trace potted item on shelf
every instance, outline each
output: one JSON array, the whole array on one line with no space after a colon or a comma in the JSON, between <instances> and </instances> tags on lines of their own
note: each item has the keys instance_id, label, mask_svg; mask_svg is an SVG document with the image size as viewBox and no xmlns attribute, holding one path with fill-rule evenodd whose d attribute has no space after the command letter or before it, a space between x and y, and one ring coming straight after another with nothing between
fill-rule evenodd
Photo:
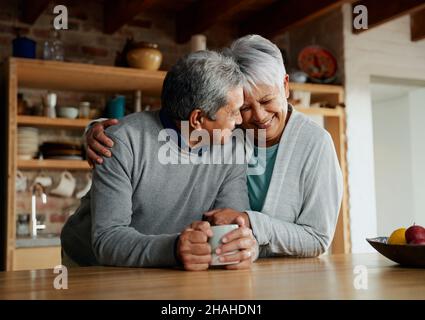
<instances>
[{"instance_id":1,"label":"potted item on shelf","mask_svg":"<svg viewBox=\"0 0 425 320\"><path fill-rule=\"evenodd\" d=\"M140 42L134 44L133 48L127 53L127 61L130 67L148 70L154 70L152 71L158 70L161 64L162 60L162 52L158 49L158 45L153 43L144 42Z\"/></svg>"},{"instance_id":2,"label":"potted item on shelf","mask_svg":"<svg viewBox=\"0 0 425 320\"><path fill-rule=\"evenodd\" d=\"M17 36L12 42L13 52L13 56L16 57L35 59L36 57L36 42L33 40L29 38L20 36L19 31L19 29L17 29Z\"/></svg>"}]
</instances>

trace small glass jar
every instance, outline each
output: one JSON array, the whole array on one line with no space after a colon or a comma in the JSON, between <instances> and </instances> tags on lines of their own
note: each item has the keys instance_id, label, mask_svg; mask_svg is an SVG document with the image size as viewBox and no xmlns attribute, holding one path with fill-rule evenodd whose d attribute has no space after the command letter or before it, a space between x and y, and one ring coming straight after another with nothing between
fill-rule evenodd
<instances>
[{"instance_id":1,"label":"small glass jar","mask_svg":"<svg viewBox=\"0 0 425 320\"><path fill-rule=\"evenodd\" d=\"M62 41L60 39L59 34L57 31L53 31L51 34L49 39L44 42L43 55L43 59L46 60L52 60L63 61L64 59L64 50Z\"/></svg>"},{"instance_id":2,"label":"small glass jar","mask_svg":"<svg viewBox=\"0 0 425 320\"><path fill-rule=\"evenodd\" d=\"M19 237L25 237L30 235L29 220L30 215L28 214L18 214L17 224L16 231L16 235Z\"/></svg>"},{"instance_id":3,"label":"small glass jar","mask_svg":"<svg viewBox=\"0 0 425 320\"><path fill-rule=\"evenodd\" d=\"M82 118L86 119L90 118L90 102L86 101L81 101L79 105L79 117Z\"/></svg>"}]
</instances>

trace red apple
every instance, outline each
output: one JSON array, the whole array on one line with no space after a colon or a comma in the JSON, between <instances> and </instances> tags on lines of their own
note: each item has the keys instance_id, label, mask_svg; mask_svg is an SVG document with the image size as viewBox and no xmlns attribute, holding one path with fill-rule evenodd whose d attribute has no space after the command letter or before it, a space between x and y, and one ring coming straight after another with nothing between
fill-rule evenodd
<instances>
[{"instance_id":1,"label":"red apple","mask_svg":"<svg viewBox=\"0 0 425 320\"><path fill-rule=\"evenodd\" d=\"M425 228L421 226L417 225L413 225L406 230L405 234L406 242L409 244L415 242L415 244L422 244L422 242L425 243Z\"/></svg>"},{"instance_id":2,"label":"red apple","mask_svg":"<svg viewBox=\"0 0 425 320\"><path fill-rule=\"evenodd\" d=\"M409 243L409 244L420 245L425 245L425 240L420 239L418 240L414 240Z\"/></svg>"}]
</instances>

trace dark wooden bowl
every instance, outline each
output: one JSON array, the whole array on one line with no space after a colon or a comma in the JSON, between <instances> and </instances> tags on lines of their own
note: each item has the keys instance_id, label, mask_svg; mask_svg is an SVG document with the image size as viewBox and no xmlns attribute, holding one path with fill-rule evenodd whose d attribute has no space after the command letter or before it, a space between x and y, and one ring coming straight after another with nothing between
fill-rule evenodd
<instances>
[{"instance_id":1,"label":"dark wooden bowl","mask_svg":"<svg viewBox=\"0 0 425 320\"><path fill-rule=\"evenodd\" d=\"M389 244L387 243L388 237L378 237L376 238L370 238L366 239L372 247L384 256L389 259L403 266L412 267L420 267L425 268L425 245L412 245L414 244L399 245Z\"/></svg>"}]
</instances>

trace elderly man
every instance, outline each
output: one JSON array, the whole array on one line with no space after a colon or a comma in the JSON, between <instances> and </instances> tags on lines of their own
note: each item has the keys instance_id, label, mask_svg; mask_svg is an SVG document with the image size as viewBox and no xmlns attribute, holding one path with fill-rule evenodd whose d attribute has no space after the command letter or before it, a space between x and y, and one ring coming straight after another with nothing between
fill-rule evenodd
<instances>
[{"instance_id":1,"label":"elderly man","mask_svg":"<svg viewBox=\"0 0 425 320\"><path fill-rule=\"evenodd\" d=\"M113 141L112 156L104 160L103 165L94 168L92 189L83 200L80 207L64 226L61 236L64 264L129 266L138 267L158 267L182 265L188 270L206 270L211 260L211 251L207 241L212 232L208 222L200 221L204 212L217 208L229 207L241 212L250 208L247 194L245 165L224 164L220 165L190 160L199 158L206 159L213 158L220 145L203 145L189 138L194 134L205 132L212 136L220 132L219 143L226 143L233 129L242 121L239 110L243 103L243 76L237 64L230 58L215 52L201 51L187 56L179 61L165 77L162 94L162 108L160 112L146 112L133 114L123 119L119 124L107 130L108 135ZM238 262L226 267L235 269L249 267L256 256L257 243L241 218L240 227L228 235L228 244L220 253L225 254L238 248L237 253L224 256L225 262ZM182 161L167 163L161 160L161 148L168 143L168 152ZM164 130L177 132L176 138L164 139ZM183 134L183 126L188 125L189 134Z\"/></svg>"}]
</instances>

